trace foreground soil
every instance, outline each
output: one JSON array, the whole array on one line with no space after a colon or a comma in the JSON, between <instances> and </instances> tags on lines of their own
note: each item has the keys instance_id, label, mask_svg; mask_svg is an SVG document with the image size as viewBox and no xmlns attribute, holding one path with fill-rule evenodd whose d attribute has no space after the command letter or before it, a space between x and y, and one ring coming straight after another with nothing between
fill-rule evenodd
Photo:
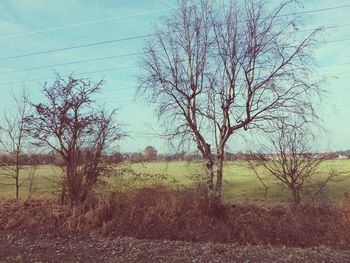
<instances>
[{"instance_id":1,"label":"foreground soil","mask_svg":"<svg viewBox=\"0 0 350 263\"><path fill-rule=\"evenodd\" d=\"M171 241L141 240L130 238L117 238L97 236L90 236L77 234L71 235L35 234L24 231L16 231L2 230L0 233L0 262L192 262L295 262L350 262L350 251L340 250L336 250L325 247L307 248L307 249L284 247L256 246L242 246L231 244L199 243L195 242Z\"/></svg>"}]
</instances>

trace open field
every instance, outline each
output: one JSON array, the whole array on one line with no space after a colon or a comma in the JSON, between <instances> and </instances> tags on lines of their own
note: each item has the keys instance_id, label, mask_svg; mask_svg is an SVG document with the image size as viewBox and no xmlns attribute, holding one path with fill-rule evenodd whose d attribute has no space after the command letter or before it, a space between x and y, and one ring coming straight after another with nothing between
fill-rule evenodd
<instances>
[{"instance_id":1,"label":"open field","mask_svg":"<svg viewBox=\"0 0 350 263\"><path fill-rule=\"evenodd\" d=\"M135 187L159 182L174 187L193 187L196 182L196 178L203 174L202 164L197 162L154 162L150 163L121 164L117 166L111 176L105 179L111 189L122 187ZM259 181L252 172L246 167L244 162L240 161L234 162L226 162L224 174L223 197L227 200L264 200L264 190ZM57 182L62 171L58 168L51 165L43 165L37 167L37 176L34 182L34 197L50 196L57 191ZM350 174L339 176L335 182L330 182L322 195L320 201L330 201L341 202L345 192L350 191ZM269 188L267 195L267 201L288 201L289 195L287 190L270 178L267 181ZM330 168L335 168L345 171L350 171L350 160L336 160L323 163L318 179L322 179ZM0 177L0 197L14 197L14 180ZM28 195L28 174L31 167L24 167L22 178L22 185L20 191L20 196L25 199Z\"/></svg>"}]
</instances>

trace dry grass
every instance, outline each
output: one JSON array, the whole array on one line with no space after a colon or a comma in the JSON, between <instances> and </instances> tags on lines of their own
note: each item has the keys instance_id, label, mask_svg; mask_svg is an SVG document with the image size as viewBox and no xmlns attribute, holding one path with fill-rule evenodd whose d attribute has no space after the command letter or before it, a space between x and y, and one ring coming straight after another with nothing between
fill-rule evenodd
<instances>
[{"instance_id":1,"label":"dry grass","mask_svg":"<svg viewBox=\"0 0 350 263\"><path fill-rule=\"evenodd\" d=\"M0 228L7 229L26 229L32 231L69 232L80 231L89 233L93 232L105 235L122 236L130 236L139 238L221 242L233 242L242 244L299 246L303 247L323 245L342 248L350 248L350 211L339 207L327 205L304 205L297 208L293 208L285 204L270 205L266 206L244 203L218 205L209 210L204 199L197 192L172 190L159 186L150 188L142 188L127 193L106 193L102 195L91 196L84 205L76 208L61 206L52 201L35 201L25 202L3 201L0 208Z\"/></svg>"}]
</instances>

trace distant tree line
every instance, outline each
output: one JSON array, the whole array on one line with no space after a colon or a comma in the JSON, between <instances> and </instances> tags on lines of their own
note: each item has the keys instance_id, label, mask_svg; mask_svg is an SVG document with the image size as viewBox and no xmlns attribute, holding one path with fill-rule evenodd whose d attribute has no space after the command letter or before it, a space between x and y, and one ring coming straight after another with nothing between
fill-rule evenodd
<instances>
[{"instance_id":1,"label":"distant tree line","mask_svg":"<svg viewBox=\"0 0 350 263\"><path fill-rule=\"evenodd\" d=\"M202 159L201 155L196 153L189 153L183 152L172 154L158 154L151 158L143 152L122 153L118 151L110 153L101 156L101 161L104 163L117 164L123 162L139 163L140 162L152 162L156 161L160 162L169 161L201 161ZM19 162L22 165L45 165L51 164L55 165L59 164L60 160L59 156L53 152L47 153L24 153L20 155ZM250 153L239 152L235 153L225 152L225 161L241 161L250 160L255 157ZM338 151L326 153L328 160L333 160L337 159L341 156L350 159L350 149L345 151ZM11 155L7 154L0 154L0 166L11 165L15 164ZM266 154L267 156L272 154Z\"/></svg>"}]
</instances>

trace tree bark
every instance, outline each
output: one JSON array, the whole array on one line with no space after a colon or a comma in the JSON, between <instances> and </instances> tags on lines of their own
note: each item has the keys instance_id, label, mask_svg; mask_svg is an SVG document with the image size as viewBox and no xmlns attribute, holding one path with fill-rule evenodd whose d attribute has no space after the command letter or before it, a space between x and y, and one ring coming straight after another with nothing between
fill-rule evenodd
<instances>
[{"instance_id":1,"label":"tree bark","mask_svg":"<svg viewBox=\"0 0 350 263\"><path fill-rule=\"evenodd\" d=\"M19 174L16 174L15 182L16 194L16 199L20 198L19 197L19 176L18 178Z\"/></svg>"},{"instance_id":2,"label":"tree bark","mask_svg":"<svg viewBox=\"0 0 350 263\"><path fill-rule=\"evenodd\" d=\"M293 194L293 201L294 205L296 205L300 204L301 199L299 189L292 188Z\"/></svg>"},{"instance_id":3,"label":"tree bark","mask_svg":"<svg viewBox=\"0 0 350 263\"><path fill-rule=\"evenodd\" d=\"M66 184L64 183L62 183L61 196L61 205L64 205L65 204L66 196Z\"/></svg>"},{"instance_id":4,"label":"tree bark","mask_svg":"<svg viewBox=\"0 0 350 263\"><path fill-rule=\"evenodd\" d=\"M215 192L215 197L219 200L221 200L222 190L222 182L223 174L224 156L224 151L221 147L218 151L217 160L217 174Z\"/></svg>"},{"instance_id":5,"label":"tree bark","mask_svg":"<svg viewBox=\"0 0 350 263\"><path fill-rule=\"evenodd\" d=\"M212 160L210 160L212 159L208 160L206 164L207 170L207 185L208 197L209 204L210 206L213 201L214 197L214 185L213 181L214 173L213 168L214 164Z\"/></svg>"},{"instance_id":6,"label":"tree bark","mask_svg":"<svg viewBox=\"0 0 350 263\"><path fill-rule=\"evenodd\" d=\"M15 181L16 195L16 199L20 198L19 197L19 176L20 172L19 159L19 151L17 148L16 155L15 174Z\"/></svg>"}]
</instances>

